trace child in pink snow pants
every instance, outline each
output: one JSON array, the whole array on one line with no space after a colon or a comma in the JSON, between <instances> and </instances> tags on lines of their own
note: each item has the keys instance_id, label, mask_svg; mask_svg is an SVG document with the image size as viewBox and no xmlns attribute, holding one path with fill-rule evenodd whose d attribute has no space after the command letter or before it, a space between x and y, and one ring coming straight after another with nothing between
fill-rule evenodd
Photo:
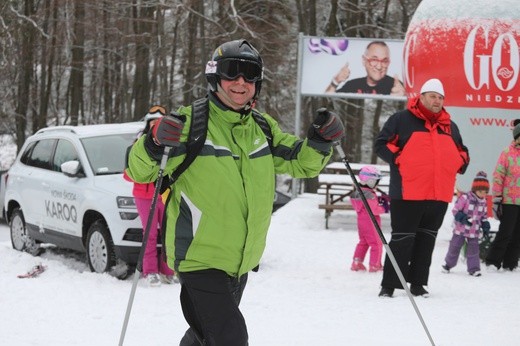
<instances>
[{"instance_id":1,"label":"child in pink snow pants","mask_svg":"<svg viewBox=\"0 0 520 346\"><path fill-rule=\"evenodd\" d=\"M383 267L381 261L383 247L382 242L363 203L360 193L356 190L351 197L351 202L357 214L357 220L359 241L355 249L351 270L356 271L366 271L366 267L364 266L363 262L368 251L370 248L369 268L369 272L383 271ZM379 203L384 201L388 206L388 196L378 197L377 193L375 189L379 182L381 175L378 169L372 166L365 166L361 168L358 176L362 191L372 211L379 226L381 225L380 215L387 210Z\"/></svg>"},{"instance_id":2,"label":"child in pink snow pants","mask_svg":"<svg viewBox=\"0 0 520 346\"><path fill-rule=\"evenodd\" d=\"M142 273L150 287L159 286L163 283L173 283L175 279L173 270L169 268L163 255L158 253L157 248L162 222L165 207L159 194L158 196L155 209L150 229L146 246L144 251ZM155 187L154 183L147 183L143 184L133 182L133 195L143 229L143 239L146 228L152 203ZM166 114L165 108L159 106L152 106L145 117L146 125L144 129L140 135L147 133L152 123L160 117ZM125 172L124 177L127 181L132 181Z\"/></svg>"},{"instance_id":3,"label":"child in pink snow pants","mask_svg":"<svg viewBox=\"0 0 520 346\"><path fill-rule=\"evenodd\" d=\"M149 274L162 274L166 276L174 276L174 271L168 267L161 254L158 254L157 247L158 240L162 223L162 217L164 213L164 205L159 194L154 213L148 238L147 246L146 246L143 259L143 275L146 276ZM134 192L136 189L136 185L143 185L152 195L150 198L137 197L135 192L134 197L137 209L142 222L143 230L145 230L150 211L154 189L154 184L140 184L134 183Z\"/></svg>"}]
</instances>

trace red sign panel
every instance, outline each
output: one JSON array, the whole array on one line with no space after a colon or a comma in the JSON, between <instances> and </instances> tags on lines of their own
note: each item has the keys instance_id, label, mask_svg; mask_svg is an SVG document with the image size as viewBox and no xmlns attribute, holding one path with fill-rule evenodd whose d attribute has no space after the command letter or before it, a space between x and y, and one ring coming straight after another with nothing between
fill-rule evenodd
<instances>
[{"instance_id":1,"label":"red sign panel","mask_svg":"<svg viewBox=\"0 0 520 346\"><path fill-rule=\"evenodd\" d=\"M411 23L406 36L403 53L404 65L404 83L409 96L416 96L423 83L430 78L439 78L443 83L446 95L445 106L488 108L515 109L520 108L520 55L519 51L520 41L520 20L516 19L446 18L448 19L430 19Z\"/></svg>"}]
</instances>

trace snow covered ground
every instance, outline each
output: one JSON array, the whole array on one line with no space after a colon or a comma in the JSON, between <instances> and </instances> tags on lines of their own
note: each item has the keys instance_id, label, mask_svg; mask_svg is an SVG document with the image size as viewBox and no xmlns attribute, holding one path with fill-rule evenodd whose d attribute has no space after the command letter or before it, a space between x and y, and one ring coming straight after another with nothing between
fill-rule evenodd
<instances>
[{"instance_id":1,"label":"snow covered ground","mask_svg":"<svg viewBox=\"0 0 520 346\"><path fill-rule=\"evenodd\" d=\"M431 344L405 292L400 289L391 300L378 298L381 274L351 272L349 268L357 237L355 214L349 211L335 211L331 217L329 230L325 230L323 210L317 209L324 196L304 194L275 213L268 238L268 245L258 273L251 273L241 306L247 322L251 346L320 345L427 345ZM11 249L7 224L0 224L0 345L118 345L132 283L131 279L121 281L109 276L90 273L81 256L49 248L39 259ZM437 239L429 284L430 298L415 298L416 303L436 345L517 345L520 337L520 306L519 302L520 271L489 273L484 269L482 278L470 277L461 263L448 275L439 271L451 236L451 217L449 213ZM158 288L149 288L139 283L137 290L124 345L177 345L186 328L179 302L179 285L164 285ZM17 275L23 273L40 262L49 268L39 278L19 279ZM389 238L389 215L383 215L383 230ZM494 221L491 229L497 229Z\"/></svg>"}]
</instances>

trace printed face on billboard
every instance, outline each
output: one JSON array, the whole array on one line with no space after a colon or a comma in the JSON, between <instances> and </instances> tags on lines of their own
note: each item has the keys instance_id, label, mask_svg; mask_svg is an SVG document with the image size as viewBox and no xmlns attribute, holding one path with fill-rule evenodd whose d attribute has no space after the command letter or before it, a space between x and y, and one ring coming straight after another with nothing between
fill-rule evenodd
<instances>
[{"instance_id":1,"label":"printed face on billboard","mask_svg":"<svg viewBox=\"0 0 520 346\"><path fill-rule=\"evenodd\" d=\"M370 98L405 99L405 90L402 80L402 57L403 41L370 39L334 38L324 38L308 37L303 40L303 53L301 94L306 95L339 96L357 98Z\"/></svg>"}]
</instances>

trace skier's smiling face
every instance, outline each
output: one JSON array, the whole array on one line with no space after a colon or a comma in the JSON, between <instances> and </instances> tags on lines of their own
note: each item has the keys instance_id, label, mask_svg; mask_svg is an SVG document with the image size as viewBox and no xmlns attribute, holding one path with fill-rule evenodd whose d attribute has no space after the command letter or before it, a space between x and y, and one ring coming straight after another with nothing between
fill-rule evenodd
<instances>
[{"instance_id":1,"label":"skier's smiling face","mask_svg":"<svg viewBox=\"0 0 520 346\"><path fill-rule=\"evenodd\" d=\"M238 76L238 78L231 80L221 79L220 83L220 87L218 91L219 99L226 105L231 108L235 110L239 110L243 108L247 103L251 101L255 93L255 82L247 82L242 76Z\"/></svg>"}]
</instances>

